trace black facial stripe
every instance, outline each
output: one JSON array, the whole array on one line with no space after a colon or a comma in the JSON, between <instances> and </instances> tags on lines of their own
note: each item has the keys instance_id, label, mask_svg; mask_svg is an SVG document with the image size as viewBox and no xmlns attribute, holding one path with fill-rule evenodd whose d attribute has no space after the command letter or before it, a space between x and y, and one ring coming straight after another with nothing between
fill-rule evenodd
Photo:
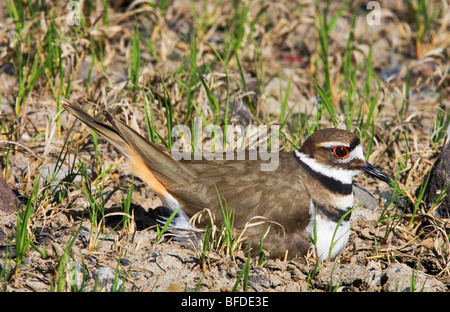
<instances>
[{"instance_id":1,"label":"black facial stripe","mask_svg":"<svg viewBox=\"0 0 450 312\"><path fill-rule=\"evenodd\" d=\"M341 220L345 213L346 213L352 208L350 207L345 210L336 209L329 206L327 207L320 205L316 205L317 209L318 212L324 216L329 220L335 223L337 223ZM345 216L345 218L340 222L345 221L349 221L351 216L351 212Z\"/></svg>"},{"instance_id":2,"label":"black facial stripe","mask_svg":"<svg viewBox=\"0 0 450 312\"><path fill-rule=\"evenodd\" d=\"M352 188L352 184L345 184L340 181L334 179L314 170L302 161L295 155L294 155L304 169L307 171L315 178L325 187L332 192L337 194L344 195L349 195L351 194L353 190Z\"/></svg>"},{"instance_id":3,"label":"black facial stripe","mask_svg":"<svg viewBox=\"0 0 450 312\"><path fill-rule=\"evenodd\" d=\"M352 151L360 144L360 142L359 138L354 138L356 139L353 139L348 148L350 153Z\"/></svg>"}]
</instances>

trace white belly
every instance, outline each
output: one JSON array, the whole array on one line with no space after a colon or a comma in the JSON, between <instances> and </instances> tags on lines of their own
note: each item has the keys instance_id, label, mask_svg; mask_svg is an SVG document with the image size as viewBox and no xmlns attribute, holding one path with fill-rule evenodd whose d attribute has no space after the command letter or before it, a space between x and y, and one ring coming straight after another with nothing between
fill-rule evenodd
<instances>
[{"instance_id":1,"label":"white belly","mask_svg":"<svg viewBox=\"0 0 450 312\"><path fill-rule=\"evenodd\" d=\"M338 228L338 223L330 221L329 219L325 218L318 214L317 213L314 219L314 212L315 208L313 203L311 201L310 210L312 217L307 229L310 233L310 236L315 243L311 243L311 247L316 252L320 260L327 260L329 257L334 258L342 252L348 242L350 231L350 221L342 221Z\"/></svg>"}]
</instances>

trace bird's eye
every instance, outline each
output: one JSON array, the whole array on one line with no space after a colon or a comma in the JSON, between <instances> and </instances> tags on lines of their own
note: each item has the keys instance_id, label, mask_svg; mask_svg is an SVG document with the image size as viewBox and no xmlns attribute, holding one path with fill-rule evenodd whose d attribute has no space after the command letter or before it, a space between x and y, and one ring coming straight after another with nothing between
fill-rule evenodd
<instances>
[{"instance_id":1,"label":"bird's eye","mask_svg":"<svg viewBox=\"0 0 450 312\"><path fill-rule=\"evenodd\" d=\"M337 157L341 159L344 159L348 157L349 156L349 152L347 148L343 146L338 146L333 148L333 154Z\"/></svg>"}]
</instances>

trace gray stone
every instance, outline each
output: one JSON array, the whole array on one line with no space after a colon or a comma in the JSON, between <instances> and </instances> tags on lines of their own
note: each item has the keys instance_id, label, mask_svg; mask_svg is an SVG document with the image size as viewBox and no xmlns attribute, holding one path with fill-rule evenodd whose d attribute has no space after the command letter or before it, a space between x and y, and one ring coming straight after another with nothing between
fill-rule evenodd
<instances>
[{"instance_id":1,"label":"gray stone","mask_svg":"<svg viewBox=\"0 0 450 312\"><path fill-rule=\"evenodd\" d=\"M356 201L362 206L367 208L371 210L374 210L379 204L377 199L368 191L362 187L355 184L353 184L353 193L354 191Z\"/></svg>"},{"instance_id":2,"label":"gray stone","mask_svg":"<svg viewBox=\"0 0 450 312\"><path fill-rule=\"evenodd\" d=\"M450 183L450 143L447 143L438 158L434 164L429 177L428 183L426 187L424 199L428 210L432 207L443 192L447 189L447 192L442 200L440 205L435 212L438 217L445 218L450 218L450 196L448 196L449 189Z\"/></svg>"},{"instance_id":3,"label":"gray stone","mask_svg":"<svg viewBox=\"0 0 450 312\"><path fill-rule=\"evenodd\" d=\"M9 186L4 179L0 178L0 210L10 213L14 213L15 212L14 208L16 208L20 205L20 201Z\"/></svg>"},{"instance_id":4,"label":"gray stone","mask_svg":"<svg viewBox=\"0 0 450 312\"><path fill-rule=\"evenodd\" d=\"M315 283L318 288L328 289L334 287L347 286L351 286L360 287L366 280L367 276L369 272L366 268L357 264L330 264L329 266L322 268L315 278Z\"/></svg>"},{"instance_id":5,"label":"gray stone","mask_svg":"<svg viewBox=\"0 0 450 312\"><path fill-rule=\"evenodd\" d=\"M383 273L379 263L375 261L369 261L369 262L366 267L368 271L365 282L366 282L367 287L366 291L371 292L379 291L383 283Z\"/></svg>"},{"instance_id":6,"label":"gray stone","mask_svg":"<svg viewBox=\"0 0 450 312\"><path fill-rule=\"evenodd\" d=\"M114 286L114 281L116 277L116 273L112 268L104 266L103 266L92 272L94 273L93 274L93 278L96 282L97 280L97 285L101 288L106 288L107 291L112 291ZM122 280L120 280L117 276L117 279L114 291L115 291L119 290L123 283Z\"/></svg>"},{"instance_id":7,"label":"gray stone","mask_svg":"<svg viewBox=\"0 0 450 312\"><path fill-rule=\"evenodd\" d=\"M270 280L266 271L260 268L255 268L252 272L249 277L248 284L256 291L263 291L264 288L267 289L271 287L271 285Z\"/></svg>"},{"instance_id":8,"label":"gray stone","mask_svg":"<svg viewBox=\"0 0 450 312\"><path fill-rule=\"evenodd\" d=\"M435 292L444 291L445 287L444 284L437 280L432 276L428 275L421 271L414 270L405 264L400 263L396 263L391 265L384 271L383 278L385 282L383 285L383 291L388 292Z\"/></svg>"}]
</instances>

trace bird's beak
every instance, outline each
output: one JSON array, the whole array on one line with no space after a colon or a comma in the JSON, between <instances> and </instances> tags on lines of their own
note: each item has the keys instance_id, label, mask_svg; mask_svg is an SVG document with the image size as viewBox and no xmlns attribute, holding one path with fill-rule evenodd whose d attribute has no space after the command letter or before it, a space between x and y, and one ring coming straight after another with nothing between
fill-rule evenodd
<instances>
[{"instance_id":1,"label":"bird's beak","mask_svg":"<svg viewBox=\"0 0 450 312\"><path fill-rule=\"evenodd\" d=\"M370 175L387 183L390 184L391 181L389 177L385 174L380 171L368 162L365 162L361 167L364 171Z\"/></svg>"}]
</instances>

